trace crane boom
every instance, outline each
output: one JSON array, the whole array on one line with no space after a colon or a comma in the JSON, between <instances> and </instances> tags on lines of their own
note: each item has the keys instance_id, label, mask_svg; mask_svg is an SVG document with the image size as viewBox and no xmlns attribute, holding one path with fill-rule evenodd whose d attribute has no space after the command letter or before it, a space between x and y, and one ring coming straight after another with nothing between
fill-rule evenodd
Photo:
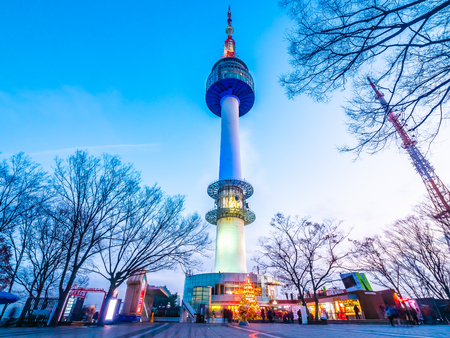
<instances>
[{"instance_id":1,"label":"crane boom","mask_svg":"<svg viewBox=\"0 0 450 338\"><path fill-rule=\"evenodd\" d=\"M450 215L450 192L437 175L428 160L425 158L416 145L416 141L410 137L399 120L399 114L395 114L395 113L384 98L384 94L380 92L372 81L369 76L367 78L376 95L376 98L385 110L387 117L391 122L402 141L402 146L409 154L413 165L421 177L425 185L429 195L437 211L436 218L439 218Z\"/></svg>"}]
</instances>

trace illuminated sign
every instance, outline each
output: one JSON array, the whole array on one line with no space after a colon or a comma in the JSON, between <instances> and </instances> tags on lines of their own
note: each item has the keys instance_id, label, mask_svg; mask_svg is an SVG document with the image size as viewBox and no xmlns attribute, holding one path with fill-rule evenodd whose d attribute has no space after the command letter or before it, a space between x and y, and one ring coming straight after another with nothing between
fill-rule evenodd
<instances>
[{"instance_id":1,"label":"illuminated sign","mask_svg":"<svg viewBox=\"0 0 450 338\"><path fill-rule=\"evenodd\" d=\"M105 319L106 320L112 320L114 315L115 310L117 302L117 299L111 299L109 303L108 310L107 308L107 313Z\"/></svg>"},{"instance_id":2,"label":"illuminated sign","mask_svg":"<svg viewBox=\"0 0 450 338\"><path fill-rule=\"evenodd\" d=\"M142 286L139 301L137 310L137 314L140 315L142 311L143 307L144 297L145 297L146 285L145 275L144 274L142 281Z\"/></svg>"},{"instance_id":3,"label":"illuminated sign","mask_svg":"<svg viewBox=\"0 0 450 338\"><path fill-rule=\"evenodd\" d=\"M356 290L365 291L373 291L371 286L366 277L364 273L352 272L354 273L350 273L342 274L340 276L345 287L347 291L358 291Z\"/></svg>"},{"instance_id":4,"label":"illuminated sign","mask_svg":"<svg viewBox=\"0 0 450 338\"><path fill-rule=\"evenodd\" d=\"M79 290L71 290L69 294L74 296L81 297L85 298L87 294L87 291Z\"/></svg>"},{"instance_id":5,"label":"illuminated sign","mask_svg":"<svg viewBox=\"0 0 450 338\"><path fill-rule=\"evenodd\" d=\"M75 299L74 296L70 296L70 298L68 299L66 307L64 312L64 316L68 316L70 313L74 304Z\"/></svg>"}]
</instances>

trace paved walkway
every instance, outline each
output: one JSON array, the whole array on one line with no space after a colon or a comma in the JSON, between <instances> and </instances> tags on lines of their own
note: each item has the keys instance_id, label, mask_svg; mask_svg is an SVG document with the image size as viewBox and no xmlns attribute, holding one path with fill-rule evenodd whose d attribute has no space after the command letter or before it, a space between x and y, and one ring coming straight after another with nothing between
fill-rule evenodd
<instances>
[{"instance_id":1,"label":"paved walkway","mask_svg":"<svg viewBox=\"0 0 450 338\"><path fill-rule=\"evenodd\" d=\"M256 338L280 338L303 337L315 338L330 337L334 338L367 337L429 338L450 337L450 325L410 327L395 327L380 325L356 325L348 324L319 326L290 324L255 324L245 327L240 327L236 325L203 324L145 323L135 323L106 326L102 328L92 327L69 327L47 328L12 328L0 329L0 337L16 337L39 338L43 337L86 338L148 338L152 337L159 338L235 338L245 337Z\"/></svg>"}]
</instances>

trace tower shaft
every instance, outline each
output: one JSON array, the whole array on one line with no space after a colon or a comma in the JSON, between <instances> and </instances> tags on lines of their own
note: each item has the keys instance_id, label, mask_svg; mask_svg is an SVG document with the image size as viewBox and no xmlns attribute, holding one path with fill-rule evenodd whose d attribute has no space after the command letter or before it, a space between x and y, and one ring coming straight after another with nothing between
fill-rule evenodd
<instances>
[{"instance_id":1,"label":"tower shaft","mask_svg":"<svg viewBox=\"0 0 450 338\"><path fill-rule=\"evenodd\" d=\"M424 156L416 145L416 141L410 137L399 120L399 115L394 113L384 98L384 94L379 91L369 77L368 78L369 82L376 94L376 98L385 110L389 120L394 126L402 141L402 148L406 149L411 159L413 165L421 177L424 183L431 200L437 211L436 218L439 218L450 215L450 192L434 171L434 169L429 162Z\"/></svg>"},{"instance_id":2,"label":"tower shaft","mask_svg":"<svg viewBox=\"0 0 450 338\"><path fill-rule=\"evenodd\" d=\"M219 178L220 180L227 179L241 179L240 145L239 138L239 100L234 96L228 95L221 98L221 140L220 157Z\"/></svg>"},{"instance_id":3,"label":"tower shaft","mask_svg":"<svg viewBox=\"0 0 450 338\"><path fill-rule=\"evenodd\" d=\"M220 157L219 180L234 179L241 179L240 147L239 140L239 101L234 95L225 95L221 100L221 140ZM247 272L246 266L245 243L244 220L236 217L224 217L217 220L216 243L215 272ZM243 207L239 201L243 200L241 191L238 189L223 189L219 195L219 204L222 209L240 208Z\"/></svg>"}]
</instances>

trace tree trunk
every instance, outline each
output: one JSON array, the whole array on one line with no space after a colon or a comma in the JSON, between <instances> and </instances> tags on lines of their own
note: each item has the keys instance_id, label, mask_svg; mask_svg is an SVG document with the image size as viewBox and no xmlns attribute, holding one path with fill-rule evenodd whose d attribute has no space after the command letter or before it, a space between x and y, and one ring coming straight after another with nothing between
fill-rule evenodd
<instances>
[{"instance_id":1,"label":"tree trunk","mask_svg":"<svg viewBox=\"0 0 450 338\"><path fill-rule=\"evenodd\" d=\"M56 327L63 313L66 303L71 287L71 286L66 288L67 291L62 292L59 297L57 307L54 313L48 326L51 327Z\"/></svg>"},{"instance_id":2,"label":"tree trunk","mask_svg":"<svg viewBox=\"0 0 450 338\"><path fill-rule=\"evenodd\" d=\"M305 307L307 316L308 318L310 314L309 312L309 308L308 310L307 304L305 300L303 293L300 297L301 297L302 305Z\"/></svg>"},{"instance_id":3,"label":"tree trunk","mask_svg":"<svg viewBox=\"0 0 450 338\"><path fill-rule=\"evenodd\" d=\"M319 319L318 313L319 315L319 302L316 291L314 291L315 310L315 316L314 320L319 320L318 317Z\"/></svg>"},{"instance_id":4,"label":"tree trunk","mask_svg":"<svg viewBox=\"0 0 450 338\"><path fill-rule=\"evenodd\" d=\"M42 285L38 287L36 291L37 293L36 298L40 298L44 285Z\"/></svg>"},{"instance_id":5,"label":"tree trunk","mask_svg":"<svg viewBox=\"0 0 450 338\"><path fill-rule=\"evenodd\" d=\"M117 287L111 286L110 286L107 294L101 309L101 313L98 319L97 326L104 326L106 316L109 305L110 300L111 300L113 295L116 288Z\"/></svg>"}]
</instances>

